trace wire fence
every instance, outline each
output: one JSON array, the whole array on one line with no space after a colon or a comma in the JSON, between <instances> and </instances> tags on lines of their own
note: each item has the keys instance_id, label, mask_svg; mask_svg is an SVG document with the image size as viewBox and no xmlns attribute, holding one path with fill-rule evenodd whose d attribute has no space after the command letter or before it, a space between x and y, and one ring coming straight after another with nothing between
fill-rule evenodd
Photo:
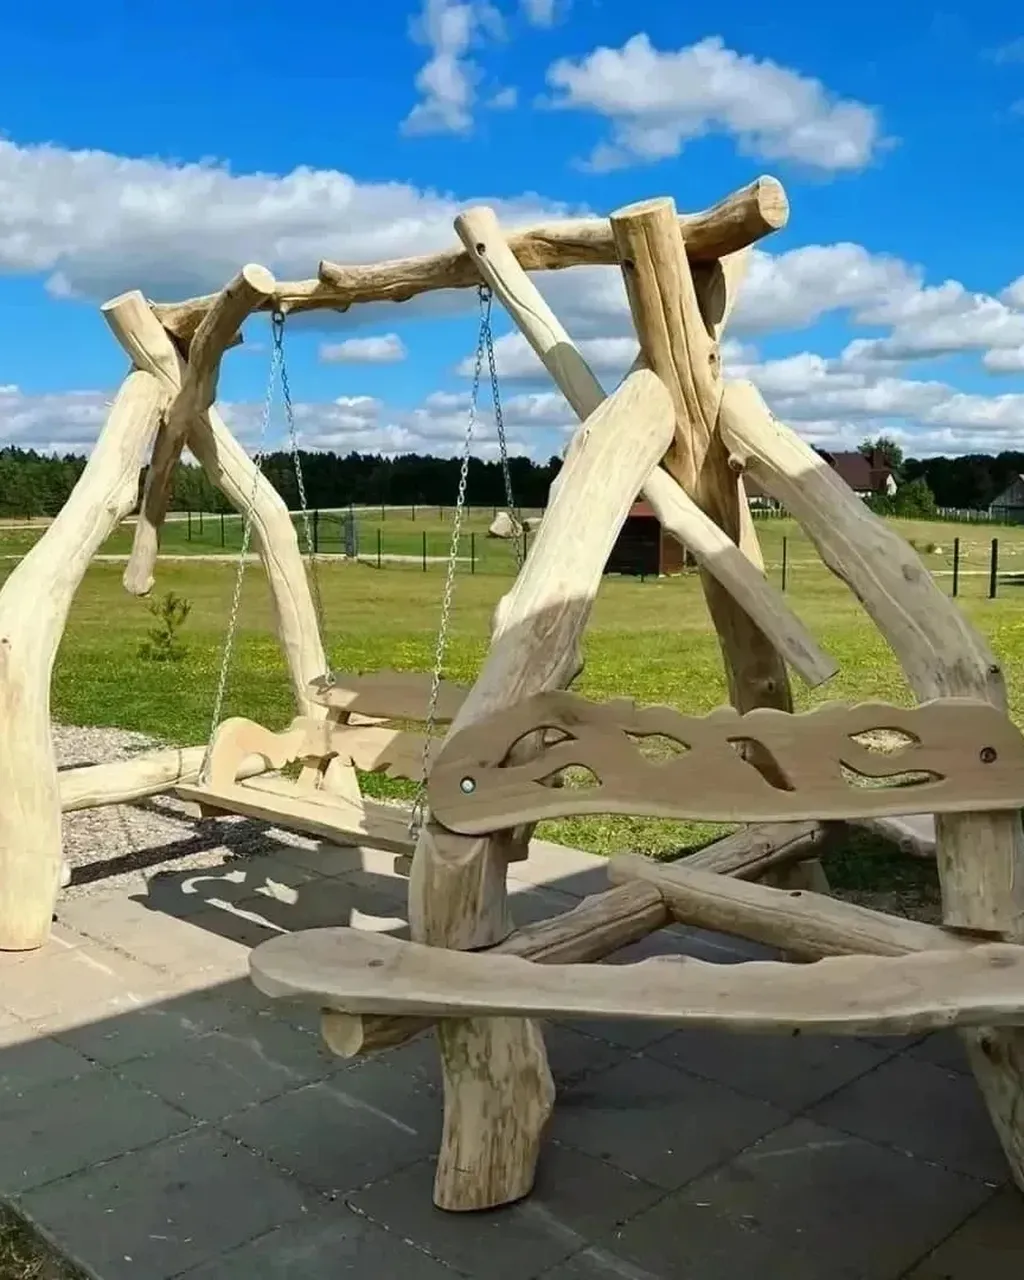
<instances>
[{"instance_id":1,"label":"wire fence","mask_svg":"<svg viewBox=\"0 0 1024 1280\"><path fill-rule=\"evenodd\" d=\"M356 562L382 570L395 566L427 572L443 570L450 552L452 506L384 505L311 510L308 523L314 553L323 559ZM995 522L978 520L965 523L989 525L984 531L955 533L956 521L940 524L922 520L893 522L943 589L953 597L1011 598L1013 587L1024 586L1024 526L992 532ZM519 555L528 554L543 514L541 508L518 511L513 536L495 536L491 528L509 533L502 506L471 507L466 510L459 553L460 569L473 574L514 574ZM755 507L766 574L783 592L805 590L825 581L828 573L811 541L785 513ZM190 511L170 513L161 534L161 555L230 558L241 550L244 523L237 513ZM0 526L0 558L11 563L26 553L46 529L41 525ZM135 533L129 521L113 534L101 550L108 555L127 555ZM622 576L657 580L658 575L641 556L634 567L622 554L616 558L616 569ZM291 514L300 547L306 552L306 529L300 512Z\"/></svg>"}]
</instances>

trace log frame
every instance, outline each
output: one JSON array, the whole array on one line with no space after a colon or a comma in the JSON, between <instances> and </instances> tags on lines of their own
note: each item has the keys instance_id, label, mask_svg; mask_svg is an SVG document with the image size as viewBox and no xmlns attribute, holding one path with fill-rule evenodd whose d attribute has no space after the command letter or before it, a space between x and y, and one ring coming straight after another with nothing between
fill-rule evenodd
<instances>
[{"instance_id":1,"label":"log frame","mask_svg":"<svg viewBox=\"0 0 1024 1280\"><path fill-rule=\"evenodd\" d=\"M0 950L34 950L47 942L62 872L61 807L50 711L52 669L72 601L96 550L136 504L140 470L169 400L166 387L153 372L134 369L121 385L95 448L70 497L43 536L13 570L0 591L0 723L5 726L0 735Z\"/></svg>"},{"instance_id":2,"label":"log frame","mask_svg":"<svg viewBox=\"0 0 1024 1280\"><path fill-rule=\"evenodd\" d=\"M481 279L466 254L446 249L440 253L368 265L342 266L322 261L317 280L278 283L274 302L285 314L322 309L344 311L361 302L404 301L428 291L476 286ZM739 251L787 225L789 208L784 189L775 177L763 176L704 211L680 219L694 261L711 263L724 255ZM515 231L511 241L515 253L526 270L555 270L584 265L614 265L617 260L606 218L567 219ZM153 303L154 313L166 329L186 345L218 296L213 294L174 303Z\"/></svg>"},{"instance_id":3,"label":"log frame","mask_svg":"<svg viewBox=\"0 0 1024 1280\"><path fill-rule=\"evenodd\" d=\"M146 479L131 551L122 579L130 594L145 596L152 590L161 529L169 503L174 473L194 419L205 416L215 400L222 356L232 343L241 324L256 307L274 296L275 282L270 272L256 264L248 264L227 284L203 318L189 344L187 363L181 373L179 390L158 433ZM174 365L168 358L161 363L164 369Z\"/></svg>"}]
</instances>

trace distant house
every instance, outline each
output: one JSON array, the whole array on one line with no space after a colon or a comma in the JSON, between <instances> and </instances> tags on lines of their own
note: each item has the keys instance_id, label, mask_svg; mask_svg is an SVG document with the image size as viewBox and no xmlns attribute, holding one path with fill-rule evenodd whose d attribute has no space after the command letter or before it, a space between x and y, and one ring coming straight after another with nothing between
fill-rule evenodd
<instances>
[{"instance_id":1,"label":"distant house","mask_svg":"<svg viewBox=\"0 0 1024 1280\"><path fill-rule=\"evenodd\" d=\"M1019 474L1014 476L1007 488L993 500L989 507L989 513L994 520L1005 523L1024 523L1024 476Z\"/></svg>"},{"instance_id":2,"label":"distant house","mask_svg":"<svg viewBox=\"0 0 1024 1280\"><path fill-rule=\"evenodd\" d=\"M875 448L869 457L858 451L831 452L821 449L814 449L853 491L862 498L886 494L891 496L896 492L897 484L891 468L886 463L883 453ZM745 487L751 507L774 507L778 505L760 487L752 477L746 476Z\"/></svg>"}]
</instances>

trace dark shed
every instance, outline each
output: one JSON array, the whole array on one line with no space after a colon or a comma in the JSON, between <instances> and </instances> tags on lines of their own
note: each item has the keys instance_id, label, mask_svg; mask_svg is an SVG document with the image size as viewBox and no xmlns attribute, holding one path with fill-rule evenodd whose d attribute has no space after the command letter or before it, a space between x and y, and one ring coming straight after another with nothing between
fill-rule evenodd
<instances>
[{"instance_id":1,"label":"dark shed","mask_svg":"<svg viewBox=\"0 0 1024 1280\"><path fill-rule=\"evenodd\" d=\"M647 502L638 499L631 509L606 565L606 573L654 577L683 572L685 565L685 553L680 543L663 529L656 515Z\"/></svg>"}]
</instances>

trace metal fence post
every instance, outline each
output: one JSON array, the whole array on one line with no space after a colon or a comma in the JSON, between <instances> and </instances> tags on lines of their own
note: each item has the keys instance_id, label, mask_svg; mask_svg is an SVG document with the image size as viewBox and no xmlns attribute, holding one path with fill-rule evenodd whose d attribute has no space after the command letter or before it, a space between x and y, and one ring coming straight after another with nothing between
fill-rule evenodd
<instances>
[{"instance_id":1,"label":"metal fence post","mask_svg":"<svg viewBox=\"0 0 1024 1280\"><path fill-rule=\"evenodd\" d=\"M998 577L998 538L993 538L991 545L990 576L989 587L989 599L995 599L997 595Z\"/></svg>"},{"instance_id":2,"label":"metal fence post","mask_svg":"<svg viewBox=\"0 0 1024 1280\"><path fill-rule=\"evenodd\" d=\"M953 566L952 595L954 598L958 596L959 590L960 562L960 538L955 536L953 547Z\"/></svg>"},{"instance_id":3,"label":"metal fence post","mask_svg":"<svg viewBox=\"0 0 1024 1280\"><path fill-rule=\"evenodd\" d=\"M427 572L427 535L425 529L422 533L422 566L423 572Z\"/></svg>"},{"instance_id":4,"label":"metal fence post","mask_svg":"<svg viewBox=\"0 0 1024 1280\"><path fill-rule=\"evenodd\" d=\"M782 592L786 592L788 579L788 539L786 535L783 535L782 542L781 588Z\"/></svg>"}]
</instances>

